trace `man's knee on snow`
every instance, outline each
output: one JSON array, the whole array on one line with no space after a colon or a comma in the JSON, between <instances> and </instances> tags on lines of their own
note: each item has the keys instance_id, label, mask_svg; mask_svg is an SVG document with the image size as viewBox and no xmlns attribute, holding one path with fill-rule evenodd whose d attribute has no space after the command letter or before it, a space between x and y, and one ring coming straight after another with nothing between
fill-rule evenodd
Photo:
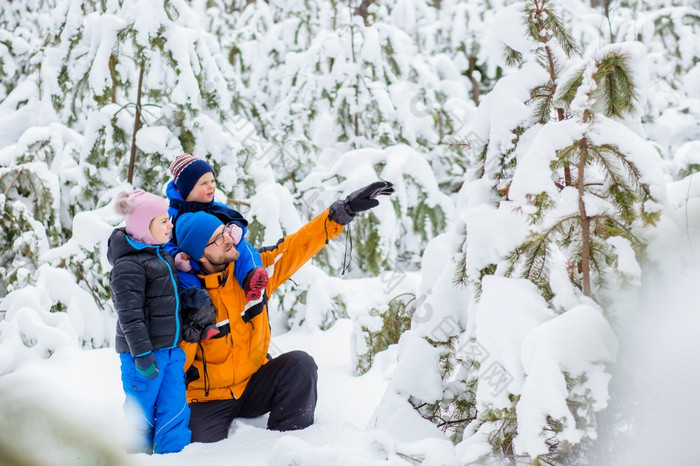
<instances>
[{"instance_id":1,"label":"man's knee on snow","mask_svg":"<svg viewBox=\"0 0 700 466\"><path fill-rule=\"evenodd\" d=\"M297 351L293 351L280 355L278 358L285 360L285 364L296 368L295 372L299 374L300 376L305 375L315 378L317 377L317 372L318 368L312 356L303 351Z\"/></svg>"}]
</instances>

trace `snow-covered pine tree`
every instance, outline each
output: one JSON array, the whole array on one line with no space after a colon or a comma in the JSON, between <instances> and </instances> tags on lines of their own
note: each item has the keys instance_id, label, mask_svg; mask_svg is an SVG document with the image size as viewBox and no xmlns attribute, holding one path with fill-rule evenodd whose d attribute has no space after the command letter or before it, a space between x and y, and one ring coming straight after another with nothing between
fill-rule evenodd
<instances>
[{"instance_id":1,"label":"snow-covered pine tree","mask_svg":"<svg viewBox=\"0 0 700 466\"><path fill-rule=\"evenodd\" d=\"M700 116L694 102L700 98L700 43L700 9L697 4L689 1L660 0L652 2L638 2L634 9L619 11L621 18L611 24L617 27L612 31L619 41L638 41L647 45L647 55L650 66L649 90L643 122L648 135L655 142L675 177L680 178L696 172L700 167L695 157L676 156L682 146L700 140ZM688 152L689 146L683 151Z\"/></svg>"},{"instance_id":2,"label":"snow-covered pine tree","mask_svg":"<svg viewBox=\"0 0 700 466\"><path fill-rule=\"evenodd\" d=\"M0 296L35 282L37 269L45 262L42 256L50 248L60 245L70 237L72 216L77 212L71 201L76 194L72 190L78 183L79 175L76 163L83 140L80 134L56 122L57 116L42 84L45 78L41 71L41 64L47 58L45 44L52 41L51 31L55 20L65 13L66 4L55 10L48 2L17 2L2 5L2 24L12 32L4 42L13 57L21 57L20 61L2 60L7 66L14 65L14 76L3 66L3 81L9 86L0 107L7 117L2 142L4 148L1 165L0 190L3 196L2 234L0 240L4 245L5 267L0 276ZM99 265L75 280L83 282L97 299L105 299L105 287ZM58 266L67 268L89 266L90 261L83 255L75 260L64 257ZM94 273L97 279L88 279Z\"/></svg>"},{"instance_id":3,"label":"snow-covered pine tree","mask_svg":"<svg viewBox=\"0 0 700 466\"><path fill-rule=\"evenodd\" d=\"M531 226L528 239L514 251L506 274L525 277L539 286L543 296L556 306L556 295L563 290L555 289L560 270L552 266L554 256L565 257L569 282L586 297L593 298L612 324L615 319L615 310L605 298L609 289L617 289L628 284L639 284L639 268L635 257L643 253L644 241L639 232L658 221L660 208L656 200L663 197L664 191L658 154L641 136L629 127L638 124L642 109L645 74L643 63L644 50L641 44L609 45L576 67L559 83L557 97L568 117L565 121L552 123L541 128L544 135L552 131L568 135L551 151L533 144L517 169L529 178L535 162L541 172L549 164L554 182L536 189L516 173L510 193L515 200L528 201L535 209L530 214ZM601 416L595 416L597 400L584 396L588 375L582 374L566 374L570 394L567 399L573 416L567 421L585 427L581 445L591 444L597 436L604 440L607 427ZM565 442L561 448L571 456L581 449ZM547 427L556 435L563 428L555 421ZM537 151L545 156L537 162ZM568 311L571 307L563 306L559 311Z\"/></svg>"},{"instance_id":4,"label":"snow-covered pine tree","mask_svg":"<svg viewBox=\"0 0 700 466\"><path fill-rule=\"evenodd\" d=\"M50 14L46 6L42 6L42 2L4 2L0 7L0 101L4 100L7 96L18 84L22 76L28 74L32 56L41 40Z\"/></svg>"},{"instance_id":5,"label":"snow-covered pine tree","mask_svg":"<svg viewBox=\"0 0 700 466\"><path fill-rule=\"evenodd\" d=\"M70 233L65 222L67 214L67 206L62 203L62 190L60 185L67 177L58 175L61 166L67 162L65 155L75 151L76 144L80 139L78 135L68 130L61 133L45 127L25 131L17 143L7 148L0 167L0 196L2 206L0 220L0 245L4 252L3 271L0 275L0 287L7 292L23 287L32 282L34 272L42 262L40 256L50 247L55 247L63 243Z\"/></svg>"},{"instance_id":6,"label":"snow-covered pine tree","mask_svg":"<svg viewBox=\"0 0 700 466\"><path fill-rule=\"evenodd\" d=\"M183 1L168 1L161 4L133 0L120 3L71 2L67 11L57 17L42 64L42 91L53 103L61 119L86 135L79 162L84 171L80 196L81 209L92 208L102 192L123 179L146 190L159 192L168 175L167 168L174 154L185 151L204 157L212 156L214 165L220 164L221 149L212 135L221 131L220 125L231 113L232 96L229 86L232 69L223 56L215 39L200 29L201 11ZM231 150L241 147L228 141Z\"/></svg>"},{"instance_id":7,"label":"snow-covered pine tree","mask_svg":"<svg viewBox=\"0 0 700 466\"><path fill-rule=\"evenodd\" d=\"M31 273L38 266L40 253L48 248L47 227L49 236L55 246L61 235L55 187L56 181L41 162L46 152L52 152L49 142L24 139L24 144L32 147L31 154L17 154L13 149L6 149L0 159L0 247L3 251L0 272L0 297L30 281ZM36 100L31 89L23 81L23 77L29 74L32 61L41 43L41 31L46 27L50 13L48 6L37 2L6 2L0 5L0 101L3 114L7 115L0 138L0 146L4 148L15 143L28 126L20 120L45 110ZM9 112L19 112L23 114L21 118L11 118ZM40 225L45 217L46 227Z\"/></svg>"},{"instance_id":8,"label":"snow-covered pine tree","mask_svg":"<svg viewBox=\"0 0 700 466\"><path fill-rule=\"evenodd\" d=\"M581 255L598 254L593 260L600 273L592 274L600 292L605 279L611 279L615 272L631 272L634 268L615 265L634 261L633 247L643 244L633 229L652 223L657 215L652 193L659 189L654 152L632 128L638 128L645 72L636 45L605 50L581 63L577 45L553 9L553 2L534 0L507 7L496 19L497 29L511 32L503 36L507 63L518 68L508 72L482 101L471 129L470 144L476 160L468 174L458 210L461 224L455 226L456 243L461 245L457 281L468 285L476 301L468 307L471 324L463 334L454 328L433 344L442 347L444 398L435 402L412 400L425 416L447 429L454 440L487 438L496 456L530 455L532 460L559 461L596 436L596 411L601 410L600 392L591 389L592 374L562 371L561 382L568 384L567 398L556 408L569 407L541 421L542 441L547 438L544 451L530 438L519 438L518 425L529 425L533 403L529 394L537 380L537 367L512 363L495 342L499 337L486 326L501 311L502 302L490 290L481 296L482 287L503 275L525 277L539 286L540 296L531 296L530 324L514 324L512 331L526 336L546 322L567 311L585 302L586 292L573 290L583 286L579 265ZM586 226L567 227L568 237L557 244L553 237L532 241L538 233L549 231L541 226L559 227L562 220L589 222ZM615 359L609 323L591 316L606 338L596 343L605 360ZM583 231L601 232L582 254ZM588 85L587 105L581 91L575 100L565 90L575 92L584 80ZM583 146L596 152L586 160L570 156ZM487 392L497 376L507 383L495 394ZM538 289L504 281L501 286L524 287L529 296ZM571 314L596 316L595 304L584 312L578 309ZM561 270L569 270L570 285L561 285ZM507 239L488 229L503 228L510 232ZM584 68L588 63L586 78L571 76ZM524 24L524 38L512 34ZM520 353L519 339L509 342ZM520 260L530 250L530 262ZM591 223L590 216L605 217ZM594 157L604 166L596 168ZM491 369L502 368L500 376ZM581 143L587 133L590 142Z\"/></svg>"},{"instance_id":9,"label":"snow-covered pine tree","mask_svg":"<svg viewBox=\"0 0 700 466\"><path fill-rule=\"evenodd\" d=\"M520 17L525 17L527 37L519 39L511 36L495 40L505 52L501 64L506 68L521 67L518 72L509 74L497 84L492 95L486 97L475 114L467 135L448 139L448 147L455 151L463 146L469 149L471 169L467 176L467 183L481 180L489 185L493 192L490 202L496 204L507 197L516 163L516 149L522 135L529 129L540 125L552 119L559 120L564 118L563 110L553 106L553 97L556 90L556 81L561 71L561 62L580 53L579 47L552 9L549 1L519 2L500 13L496 28L507 27L509 21L520 22ZM478 297L481 277L495 273L495 262L482 263L477 273L467 273L467 249L464 243L467 237L467 227L460 228L461 240L454 280L457 285L472 285Z\"/></svg>"},{"instance_id":10,"label":"snow-covered pine tree","mask_svg":"<svg viewBox=\"0 0 700 466\"><path fill-rule=\"evenodd\" d=\"M287 132L288 128L305 119L295 114L293 119L276 118L279 103L289 97L285 94L291 81L296 79L286 70L287 62L297 63L299 55L309 47L310 42L323 28L324 15L319 11L332 9L333 5L323 2L305 1L263 3L259 2L252 3L232 15L231 28L222 30L221 44L226 48L231 63L241 83L241 100L235 102L236 111L252 122L257 133L275 143L267 148L265 160L273 168L277 181L295 192L296 183L306 175L316 163L318 148L313 142L303 136L292 138L279 137Z\"/></svg>"},{"instance_id":11,"label":"snow-covered pine tree","mask_svg":"<svg viewBox=\"0 0 700 466\"><path fill-rule=\"evenodd\" d=\"M490 179L499 198L507 198L507 193L516 162L515 152L520 138L529 128L547 122L552 118L563 119L562 111L554 108L552 101L562 61L579 53L579 48L557 15L553 12L551 2L543 1L523 2L507 9L500 17L505 18L512 14L525 16L528 36L522 44L511 38L503 44L506 66L524 68L533 67L528 70L532 75L529 92L529 99L520 103L520 111L512 119L499 126L511 125L508 134L503 134L502 130L493 127L494 122L477 123L467 142L474 157L472 164L477 178ZM529 52L533 54L524 65L523 54ZM494 107L496 103L487 102L485 108Z\"/></svg>"},{"instance_id":12,"label":"snow-covered pine tree","mask_svg":"<svg viewBox=\"0 0 700 466\"><path fill-rule=\"evenodd\" d=\"M654 165L657 155L632 128L639 124L646 76L640 45L609 46L577 66L570 65L565 77L551 80L550 91L537 96L547 104L537 107L541 126L523 135L528 137L524 152L519 153L507 195L527 213L531 223L527 240L516 248L509 259L509 266L499 273L523 277L538 285L543 297L559 312L569 311L576 303L576 298L565 305L559 294L571 293L556 276L561 273L560 262L563 257L571 284L585 297L596 297L600 305L605 305L606 280L617 272L620 281L639 281L634 255L641 252L643 242L635 229L653 224L658 217L659 208L651 192L662 195ZM604 435L606 427L595 414L603 406L591 393L589 374L564 372L569 394L566 399L570 413L558 419L553 415L541 429L549 435L550 452L536 456L542 459L558 461L585 453L596 437ZM580 437L565 440L558 436L574 423L581 432ZM515 453L534 454L533 450L515 436ZM557 70L557 62L544 60L550 70ZM521 400L517 398L512 415L516 415ZM534 2L535 6L547 6L547 2ZM608 308L608 319L614 312ZM612 285L617 290L619 280ZM538 22L530 20L531 27Z\"/></svg>"},{"instance_id":13,"label":"snow-covered pine tree","mask_svg":"<svg viewBox=\"0 0 700 466\"><path fill-rule=\"evenodd\" d=\"M568 79L558 87L558 101L568 113L567 127L572 120L579 126L572 143L557 150L556 159L552 160L553 178L560 180L556 191L534 193L529 189L518 193L532 196L536 210L531 216L532 222L541 225L512 256L513 272L540 285L545 297L551 297L547 262L554 246L565 252L570 265L569 279L589 298L605 288L605 278L618 262L613 237L626 240L637 253L641 252L642 241L633 228L653 225L659 216L659 207L652 194L651 178L645 173L649 162L635 153L645 144L643 138L615 122L640 113L639 80L645 79L638 67L643 52L638 45L608 47L569 74ZM546 219L548 209L560 207L560 200L551 198L552 193L564 199L575 189L576 209L571 212L561 211L554 219ZM611 133L616 130L619 134L617 139Z\"/></svg>"},{"instance_id":14,"label":"snow-covered pine tree","mask_svg":"<svg viewBox=\"0 0 700 466\"><path fill-rule=\"evenodd\" d=\"M413 112L433 120L432 124L441 142L451 142L449 150L444 150L444 145L429 145L425 147L432 167L444 192L456 192L462 184L468 161L461 140L449 136L461 133L473 115L482 95L489 91L501 75L502 69L491 57L486 45L491 32L488 27L493 14L509 2L499 1L484 1L466 2L450 0L431 3L422 1L405 0L397 2L375 2L369 8L373 22L383 22L401 30L411 37L417 50L427 63L428 69L421 65L419 75L427 71L435 74L437 79L425 82L419 92L412 96L410 108Z\"/></svg>"},{"instance_id":15,"label":"snow-covered pine tree","mask_svg":"<svg viewBox=\"0 0 700 466\"><path fill-rule=\"evenodd\" d=\"M37 2L46 7L27 17L27 30L37 21L45 21L42 36L27 53L34 65L0 104L8 116L8 141L4 141L0 167L0 194L3 214L0 242L5 252L0 280L4 306L8 311L0 331L7 342L24 334L27 351L7 360L1 371L12 370L28 353L48 357L59 343L99 347L109 344L113 331L106 259L103 252L111 227L121 221L108 206L117 189L128 189L124 182L158 193L169 176L167 168L171 159L186 149L208 159L222 175L234 174L239 162L229 156L242 148L233 131L222 124L232 101L228 86L232 69L225 61L212 37L200 29L198 11L181 1L158 3L138 1L114 2L82 1L62 2L48 14L48 2ZM220 183L221 197L228 197L236 185L235 177L223 176ZM32 291L34 283L45 283L56 278L73 280L59 287ZM19 306L28 293L35 295L35 306Z\"/></svg>"},{"instance_id":16,"label":"snow-covered pine tree","mask_svg":"<svg viewBox=\"0 0 700 466\"><path fill-rule=\"evenodd\" d=\"M438 102L453 97L465 97L467 93L454 91L466 83L457 69L449 68L446 57L442 57L442 74L431 71L435 67L422 55L415 56L411 39L398 28L383 23L367 26L346 3L304 1L281 4L251 3L227 20L235 25L233 32L221 33L224 46L230 48L232 61L249 90L245 92L251 105L245 112L257 132L275 143L266 147L262 159L274 171L276 181L297 194L298 207L307 218L316 214L320 204L333 202L329 180L341 185L350 173L334 171L336 159L352 147L386 147L402 140L423 151L417 140L430 141L431 147L437 146L446 129L435 126L434 115L442 110ZM430 199L423 181L415 181L417 201L409 206L417 218L410 228L421 236L423 244L435 232L444 228L444 214L435 209L436 199ZM382 254L378 251L360 251L356 243L355 255L359 255L363 270L378 271L395 259L396 253ZM378 236L377 224L371 223L359 247L378 243L367 238ZM312 181L303 181L311 171L320 169L326 172L321 178L314 176ZM363 168L372 161L356 159L356 165ZM379 161L373 171L380 174L385 162ZM435 162L431 153L424 155L429 164ZM381 130L392 137L384 141L380 136ZM250 156L249 163L256 164L262 160ZM243 172L250 172L250 166L242 165ZM358 187L370 179L357 180ZM436 94L425 95L424 88ZM393 137L411 132L411 136ZM415 102L405 99L408 94Z\"/></svg>"},{"instance_id":17,"label":"snow-covered pine tree","mask_svg":"<svg viewBox=\"0 0 700 466\"><path fill-rule=\"evenodd\" d=\"M67 200L71 197L70 186L75 186L79 173L75 158L82 143L81 135L57 123L45 126L27 129L15 144L5 147L0 158L0 245L3 251L3 266L0 270L0 292L4 312L0 324L0 347L7 356L0 365L0 373L12 372L28 357L49 357L61 345L94 348L110 345L113 329L113 315L108 305L109 299L108 278L99 241L85 240L85 231L98 235L102 230L105 241L110 227L81 212L73 218ZM39 106L42 110L52 114L50 105Z\"/></svg>"},{"instance_id":18,"label":"snow-covered pine tree","mask_svg":"<svg viewBox=\"0 0 700 466\"><path fill-rule=\"evenodd\" d=\"M136 18L136 2L107 6L85 1L81 2L63 2L53 11L47 3L3 5L3 25L14 28L13 41L4 42L11 52L16 50L24 31L40 33L39 39L34 40L32 49L23 51L36 66L22 69L27 77L3 100L3 109L15 111L8 136L21 140L8 155L3 181L3 192L6 196L5 209L9 209L14 198L22 197L28 208L44 226L52 247L69 238L72 219L77 212L98 206L105 191L119 183L119 168L124 169L134 127L134 119L121 110L129 105L134 77L126 64L139 53L129 46L129 33L133 38L139 34L118 16ZM27 132L27 120L35 123L60 121L68 125ZM135 180L147 189L158 191L163 180L162 174L158 181L146 176ZM165 170L166 159L138 164L143 170ZM17 228L3 228L5 241L13 242L12 232ZM3 79L10 86L13 81L4 66ZM8 218L25 218L16 212L12 214L8 211ZM2 60L9 68L13 61ZM127 100L121 108L118 101ZM22 232L32 230L20 228Z\"/></svg>"},{"instance_id":19,"label":"snow-covered pine tree","mask_svg":"<svg viewBox=\"0 0 700 466\"><path fill-rule=\"evenodd\" d=\"M564 119L563 111L554 107L553 99L562 63L579 53L579 48L548 1L533 0L517 3L503 10L490 26L499 31L512 30L497 37L505 56L501 65L511 69L482 100L467 137L455 137L450 145L467 145L472 158L466 179L462 204L457 209L474 212L461 215L455 233L459 247L456 257L457 266L453 281L460 286L467 286L478 303L484 277L494 274L506 251L515 244L491 244L487 254L482 251L492 235L481 226L486 223L492 228L510 228L513 241L517 242L523 231L518 220L509 219L511 206L508 195L513 176L517 168L519 143L528 131L535 131L547 121ZM514 455L512 442L517 427L516 406L519 397L513 393L497 408L477 398L479 376L486 377L481 362L470 353L458 350L467 346L482 348L473 328L464 334L454 333L444 342L434 342L444 348L442 377L445 382L445 397L433 403L414 403L426 417L442 425L456 443L462 440L464 430L487 432L495 454L509 456ZM483 204L491 206L490 220L486 220ZM524 37L519 37L512 33L513 29L522 30Z\"/></svg>"},{"instance_id":20,"label":"snow-covered pine tree","mask_svg":"<svg viewBox=\"0 0 700 466\"><path fill-rule=\"evenodd\" d=\"M316 35L311 39L303 35L311 43L301 51L287 55L284 62L272 71L273 75L283 78L279 101L269 117L273 127L284 128L283 132L273 135L276 140L318 147L337 141L344 144L337 148L346 150L367 147L384 147L402 142L416 148L434 146L451 126L451 121L444 113L442 106L451 93L449 89L440 89L442 80L460 79L458 71L441 78L437 75L425 55L417 54L412 41L400 28L381 22L368 25L345 4L322 7L321 15L322 21ZM293 35L296 30L292 28L288 35ZM285 25L288 31L294 24Z\"/></svg>"}]
</instances>

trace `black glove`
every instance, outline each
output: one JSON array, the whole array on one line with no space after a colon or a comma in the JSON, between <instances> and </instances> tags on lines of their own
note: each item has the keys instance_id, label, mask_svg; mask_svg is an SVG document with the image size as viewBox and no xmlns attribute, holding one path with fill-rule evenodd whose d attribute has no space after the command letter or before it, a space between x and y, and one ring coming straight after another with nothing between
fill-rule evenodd
<instances>
[{"instance_id":1,"label":"black glove","mask_svg":"<svg viewBox=\"0 0 700 466\"><path fill-rule=\"evenodd\" d=\"M195 287L191 287L180 291L180 296L181 308L186 310L189 309L198 309L205 305L208 302L210 302L210 298L209 293L205 290Z\"/></svg>"},{"instance_id":2,"label":"black glove","mask_svg":"<svg viewBox=\"0 0 700 466\"><path fill-rule=\"evenodd\" d=\"M143 356L135 357L135 367L137 371L143 376L147 378L152 379L156 377L158 373L158 369L157 362L153 353L149 353Z\"/></svg>"},{"instance_id":3,"label":"black glove","mask_svg":"<svg viewBox=\"0 0 700 466\"><path fill-rule=\"evenodd\" d=\"M186 386L193 381L199 379L200 375L198 369L193 365L191 365L187 370L185 374L185 384Z\"/></svg>"},{"instance_id":4,"label":"black glove","mask_svg":"<svg viewBox=\"0 0 700 466\"><path fill-rule=\"evenodd\" d=\"M195 343L201 340L203 330L209 325L213 324L215 320L217 309L208 297L206 303L201 307L197 309L193 308L187 308L184 316L182 328L182 337L184 341Z\"/></svg>"},{"instance_id":5,"label":"black glove","mask_svg":"<svg viewBox=\"0 0 700 466\"><path fill-rule=\"evenodd\" d=\"M377 181L366 186L350 194L343 200L336 201L330 206L329 218L342 225L347 225L355 216L359 212L363 212L379 205L379 201L375 198L380 195L391 195L394 191L393 183L386 181Z\"/></svg>"}]
</instances>

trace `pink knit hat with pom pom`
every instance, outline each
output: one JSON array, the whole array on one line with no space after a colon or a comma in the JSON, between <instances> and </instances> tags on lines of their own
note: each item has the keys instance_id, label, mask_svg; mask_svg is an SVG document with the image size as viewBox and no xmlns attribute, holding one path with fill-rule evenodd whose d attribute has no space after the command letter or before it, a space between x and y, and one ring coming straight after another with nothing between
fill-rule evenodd
<instances>
[{"instance_id":1,"label":"pink knit hat with pom pom","mask_svg":"<svg viewBox=\"0 0 700 466\"><path fill-rule=\"evenodd\" d=\"M120 192L117 196L114 205L115 210L121 215L125 217L126 232L133 240L145 243L149 245L155 245L162 244L153 238L150 232L150 223L156 217L167 211L169 206L167 201L160 197L142 190L136 190L130 193Z\"/></svg>"}]
</instances>

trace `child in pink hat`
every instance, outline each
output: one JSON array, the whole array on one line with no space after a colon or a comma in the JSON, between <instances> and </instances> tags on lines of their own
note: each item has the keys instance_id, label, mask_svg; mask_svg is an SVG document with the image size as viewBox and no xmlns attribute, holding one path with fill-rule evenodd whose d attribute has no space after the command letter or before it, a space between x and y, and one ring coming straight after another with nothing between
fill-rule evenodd
<instances>
[{"instance_id":1,"label":"child in pink hat","mask_svg":"<svg viewBox=\"0 0 700 466\"><path fill-rule=\"evenodd\" d=\"M111 294L117 316L115 347L120 356L123 387L126 397L126 405L140 410L143 416L139 418L142 424L135 428L143 433L138 451L165 453L177 452L190 443L191 433L188 426L190 414L185 395L184 352L178 345L181 339L180 305L177 274L173 259L163 248L163 244L169 241L173 226L169 218L167 200L142 190L130 192L121 192L113 203L116 211L125 217L125 227L116 228L109 237L107 256L112 268L110 279Z\"/></svg>"}]
</instances>

